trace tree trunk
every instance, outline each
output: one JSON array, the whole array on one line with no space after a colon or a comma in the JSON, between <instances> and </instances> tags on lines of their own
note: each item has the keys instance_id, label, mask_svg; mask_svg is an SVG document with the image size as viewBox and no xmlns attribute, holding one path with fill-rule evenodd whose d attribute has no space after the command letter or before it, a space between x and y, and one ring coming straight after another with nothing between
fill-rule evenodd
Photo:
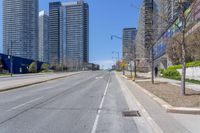
<instances>
[{"instance_id":1,"label":"tree trunk","mask_svg":"<svg viewBox=\"0 0 200 133\"><path fill-rule=\"evenodd\" d=\"M152 75L151 76L152 84L154 84L154 55L153 51L154 53L153 47L152 45L151 52L151 63Z\"/></svg>"},{"instance_id":2,"label":"tree trunk","mask_svg":"<svg viewBox=\"0 0 200 133\"><path fill-rule=\"evenodd\" d=\"M185 85L186 71L186 51L185 36L186 23L186 19L184 15L184 10L183 5L181 5L182 7L182 21L183 25L182 34L182 46L181 44L182 52L182 70L181 83L182 95L184 96L186 94L185 91Z\"/></svg>"},{"instance_id":3,"label":"tree trunk","mask_svg":"<svg viewBox=\"0 0 200 133\"><path fill-rule=\"evenodd\" d=\"M185 59L186 54L186 50L185 37L185 29L183 29L183 31L182 35L183 33L182 37L183 35L182 40L182 70L181 83L182 95L185 95L185 86L186 72L186 57Z\"/></svg>"}]
</instances>

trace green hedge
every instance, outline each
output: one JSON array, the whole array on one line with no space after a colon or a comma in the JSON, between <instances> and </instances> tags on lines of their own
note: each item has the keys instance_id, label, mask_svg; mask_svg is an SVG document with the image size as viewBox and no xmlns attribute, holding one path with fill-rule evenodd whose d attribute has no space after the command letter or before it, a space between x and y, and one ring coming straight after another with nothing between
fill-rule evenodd
<instances>
[{"instance_id":1,"label":"green hedge","mask_svg":"<svg viewBox=\"0 0 200 133\"><path fill-rule=\"evenodd\" d=\"M196 61L187 63L186 64L187 69L189 67L196 67L200 66L200 61ZM168 67L168 69L173 69L171 70L176 69L181 69L182 67L181 63L180 65L176 65Z\"/></svg>"}]
</instances>

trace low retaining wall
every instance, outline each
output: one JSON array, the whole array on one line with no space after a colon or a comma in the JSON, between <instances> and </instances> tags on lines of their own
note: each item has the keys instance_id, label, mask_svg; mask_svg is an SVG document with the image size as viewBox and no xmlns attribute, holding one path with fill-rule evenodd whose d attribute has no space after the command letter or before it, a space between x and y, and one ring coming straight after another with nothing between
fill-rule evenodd
<instances>
[{"instance_id":1,"label":"low retaining wall","mask_svg":"<svg viewBox=\"0 0 200 133\"><path fill-rule=\"evenodd\" d=\"M190 67L186 69L186 77L190 79L200 80L200 67ZM182 74L182 69L178 69L177 71L181 74Z\"/></svg>"}]
</instances>

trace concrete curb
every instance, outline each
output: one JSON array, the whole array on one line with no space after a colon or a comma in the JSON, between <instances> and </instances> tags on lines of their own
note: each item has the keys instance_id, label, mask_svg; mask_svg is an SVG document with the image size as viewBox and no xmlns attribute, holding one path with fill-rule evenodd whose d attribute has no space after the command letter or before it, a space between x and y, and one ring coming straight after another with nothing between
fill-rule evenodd
<instances>
[{"instance_id":1,"label":"concrete curb","mask_svg":"<svg viewBox=\"0 0 200 133\"><path fill-rule=\"evenodd\" d=\"M43 83L50 81L51 81L63 78L68 77L79 74L82 72L78 72L80 73L75 73L63 76L53 78L40 81L32 82L34 83L29 83L21 85L19 85L12 87L5 88L0 90L0 92L6 92L4 91L14 90L20 88L29 86Z\"/></svg>"},{"instance_id":2,"label":"concrete curb","mask_svg":"<svg viewBox=\"0 0 200 133\"><path fill-rule=\"evenodd\" d=\"M142 87L137 84L138 83L132 82L132 84L138 88L139 88L147 95L157 102L162 108L166 110L166 112L173 113L185 114L189 114L200 115L200 108L195 108L179 107L175 107L169 104L160 98L156 96Z\"/></svg>"}]
</instances>

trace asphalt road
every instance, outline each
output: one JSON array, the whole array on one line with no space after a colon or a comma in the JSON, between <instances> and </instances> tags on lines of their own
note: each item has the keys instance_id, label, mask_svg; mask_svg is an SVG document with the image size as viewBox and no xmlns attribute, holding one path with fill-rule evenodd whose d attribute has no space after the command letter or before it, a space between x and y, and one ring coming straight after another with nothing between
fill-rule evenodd
<instances>
[{"instance_id":1,"label":"asphalt road","mask_svg":"<svg viewBox=\"0 0 200 133\"><path fill-rule=\"evenodd\" d=\"M137 133L138 131L135 123L133 118L123 117L121 112L127 110L128 108L127 104L114 74L104 71L99 71L97 72L85 72L80 74L65 78L49 82L5 92L0 93L0 133Z\"/></svg>"}]
</instances>

